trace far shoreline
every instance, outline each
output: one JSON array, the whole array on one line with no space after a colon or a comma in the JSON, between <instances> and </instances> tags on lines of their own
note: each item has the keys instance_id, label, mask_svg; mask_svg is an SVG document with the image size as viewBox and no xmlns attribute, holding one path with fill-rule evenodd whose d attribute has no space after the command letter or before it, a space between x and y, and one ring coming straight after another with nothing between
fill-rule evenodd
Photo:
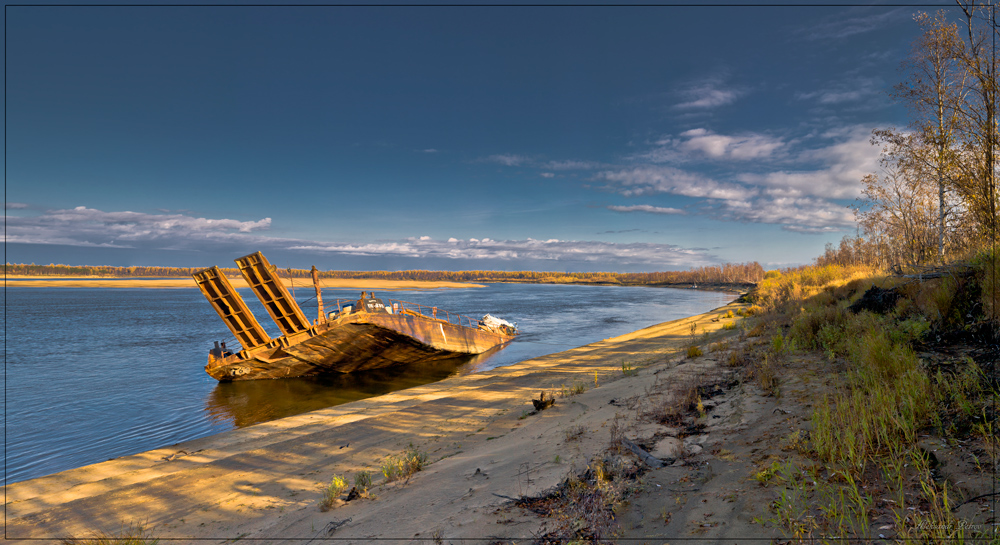
<instances>
[{"instance_id":1,"label":"far shoreline","mask_svg":"<svg viewBox=\"0 0 1000 545\"><path fill-rule=\"evenodd\" d=\"M50 275L46 276L26 275L6 275L5 286L19 288L95 288L192 289L197 287L191 279L174 277L125 277L103 276L95 277ZM484 288L486 283L474 283L443 281L321 278L320 286L327 289L359 289L389 291L410 290ZM641 287L683 289L740 294L745 293L754 287L754 283L721 283L717 282L664 284L641 284L598 282L531 282L506 280L494 283L554 285ZM235 288L248 288L243 277L226 277ZM298 279L294 287L311 288L313 283L307 279ZM282 278L283 283L288 284L288 278Z\"/></svg>"},{"instance_id":2,"label":"far shoreline","mask_svg":"<svg viewBox=\"0 0 1000 545\"><path fill-rule=\"evenodd\" d=\"M163 278L95 277L91 278L83 277L8 275L5 279L5 287L24 288L129 288L152 289L197 289L195 282L189 278ZM386 291L441 289L485 288L483 284L436 281L365 279L335 279L325 278L320 280L320 287L330 289L360 289ZM234 288L248 288L247 282L241 277L228 279ZM302 282L295 282L293 287L312 288L312 281L299 279ZM288 279L282 278L284 285L289 286Z\"/></svg>"}]
</instances>

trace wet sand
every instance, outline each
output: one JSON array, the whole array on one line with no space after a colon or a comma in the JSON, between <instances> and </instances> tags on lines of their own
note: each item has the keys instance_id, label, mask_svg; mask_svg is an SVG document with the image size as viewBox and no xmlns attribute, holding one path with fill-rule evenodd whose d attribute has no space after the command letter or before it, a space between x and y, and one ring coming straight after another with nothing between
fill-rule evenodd
<instances>
[{"instance_id":1,"label":"wet sand","mask_svg":"<svg viewBox=\"0 0 1000 545\"><path fill-rule=\"evenodd\" d=\"M698 316L668 322L600 342L481 373L450 378L440 382L257 425L10 485L6 489L7 538L85 537L95 531L117 532L123 524L142 523L158 538L218 541L252 537L274 543L333 538L360 544L374 538L402 543L433 538L532 541L553 521L511 506L509 498L539 495L554 488L571 473L578 473L609 446L610 427L617 417L634 440L670 434L638 419L640 411L628 403L697 378L726 374L717 357L683 358L680 352L692 343L691 325L696 323L698 344L736 331L719 331L727 319L719 317L742 306L734 303ZM373 497L339 503L326 513L317 509L322 489L336 473L350 480L361 469L374 472ZM385 456L401 453L409 444L428 454L430 465L404 482L384 483L378 465ZM586 391L557 399L555 406L531 416L531 400L544 391L555 394L576 387ZM726 537L759 537L760 528L738 523L726 528ZM700 466L693 462L656 471L675 472ZM770 415L765 404L739 413ZM642 512L629 524L632 529L643 523ZM732 430L747 429L742 415ZM623 374L623 361L639 373ZM585 430L571 439L568 429Z\"/></svg>"},{"instance_id":2,"label":"wet sand","mask_svg":"<svg viewBox=\"0 0 1000 545\"><path fill-rule=\"evenodd\" d=\"M5 287L22 287L111 288L147 288L154 289L177 288L197 288L192 278L113 278L99 277L93 278L48 276L50 277L8 275L5 283ZM479 284L438 281L419 281L368 279L321 279L320 283L322 288L388 291L451 288L470 288L485 287ZM242 277L230 277L229 280L235 289L249 287ZM312 289L313 285L309 279L296 279L293 285L297 288ZM287 279L282 278L283 282L288 285Z\"/></svg>"}]
</instances>

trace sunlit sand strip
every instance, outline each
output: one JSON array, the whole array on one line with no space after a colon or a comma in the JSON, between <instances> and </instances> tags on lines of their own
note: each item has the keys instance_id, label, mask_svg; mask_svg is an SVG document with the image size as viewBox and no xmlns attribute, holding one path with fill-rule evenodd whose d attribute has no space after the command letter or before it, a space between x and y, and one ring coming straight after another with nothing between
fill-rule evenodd
<instances>
[{"instance_id":1,"label":"sunlit sand strip","mask_svg":"<svg viewBox=\"0 0 1000 545\"><path fill-rule=\"evenodd\" d=\"M6 287L41 287L50 288L54 287L75 288L141 288L158 289L197 288L192 278L149 279L75 278L20 276L7 276ZM477 288L485 286L479 284L438 281L418 281L371 279L321 279L320 283L323 288L390 291L424 289L459 288ZM287 279L282 279L286 286L293 286L298 289L314 289L310 279L297 279L290 285ZM234 288L244 288L248 287L243 277L229 279Z\"/></svg>"},{"instance_id":2,"label":"sunlit sand strip","mask_svg":"<svg viewBox=\"0 0 1000 545\"><path fill-rule=\"evenodd\" d=\"M517 446L512 431L525 424L530 435L559 437L559 429L533 429L564 411L562 420L613 416L615 407L608 405L607 396L631 395L639 386L622 379L622 360L636 364L677 365L673 357L692 342L691 323L696 324L698 341L727 322L719 317L740 306L731 304L698 316L668 322L600 342L481 373L450 378L440 382L257 425L6 486L7 537L46 537L84 534L98 528L113 530L126 518L145 520L161 536L188 537L237 537L236 529L250 524L258 532L285 536L277 511L252 510L278 506L302 512L299 519L314 511L318 485L337 472L355 471L411 443L426 449L437 459L453 457L447 464L432 465L421 487L442 494L465 482L452 483L454 475L433 476L452 463L476 463L503 460L503 467L511 471L540 455ZM602 385L559 405L563 408L526 422L518 416L538 392L578 383ZM550 468L547 480L560 478L564 468ZM584 454L564 454L567 462L585 461ZM308 534L308 523L303 522L288 532ZM488 434L511 435L510 440L492 441Z\"/></svg>"}]
</instances>

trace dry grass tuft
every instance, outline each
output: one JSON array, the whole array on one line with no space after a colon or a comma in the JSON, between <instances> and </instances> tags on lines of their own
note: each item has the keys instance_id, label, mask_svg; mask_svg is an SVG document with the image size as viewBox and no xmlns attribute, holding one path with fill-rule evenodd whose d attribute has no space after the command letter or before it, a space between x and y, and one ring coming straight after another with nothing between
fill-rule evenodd
<instances>
[{"instance_id":1,"label":"dry grass tuft","mask_svg":"<svg viewBox=\"0 0 1000 545\"><path fill-rule=\"evenodd\" d=\"M72 538L63 539L60 543L63 545L155 545L159 543L159 539L153 537L151 531L146 529L144 524L140 523L131 523L127 525L123 522L121 528L117 534L111 534L104 532L97 532L91 537L82 539Z\"/></svg>"},{"instance_id":2,"label":"dry grass tuft","mask_svg":"<svg viewBox=\"0 0 1000 545\"><path fill-rule=\"evenodd\" d=\"M381 468L386 483L392 482L398 480L407 479L415 473L422 470L427 463L428 455L410 444L402 454L389 456L382 461Z\"/></svg>"}]
</instances>

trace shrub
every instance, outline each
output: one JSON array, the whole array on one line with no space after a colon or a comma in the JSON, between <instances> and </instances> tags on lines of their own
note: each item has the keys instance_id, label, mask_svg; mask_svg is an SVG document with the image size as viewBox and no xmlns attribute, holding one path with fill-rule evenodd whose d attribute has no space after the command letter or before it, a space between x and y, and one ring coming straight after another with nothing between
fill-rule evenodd
<instances>
[{"instance_id":1,"label":"shrub","mask_svg":"<svg viewBox=\"0 0 1000 545\"><path fill-rule=\"evenodd\" d=\"M334 475L330 483L323 491L319 507L321 511L327 511L333 506L335 502L348 488L348 484L345 478L340 475Z\"/></svg>"},{"instance_id":2,"label":"shrub","mask_svg":"<svg viewBox=\"0 0 1000 545\"><path fill-rule=\"evenodd\" d=\"M698 357L703 355L702 351L697 345L693 345L687 348L687 357L690 358Z\"/></svg>"},{"instance_id":3,"label":"shrub","mask_svg":"<svg viewBox=\"0 0 1000 545\"><path fill-rule=\"evenodd\" d=\"M411 443L401 455L393 455L389 456L382 462L381 467L382 472L387 482L391 482L396 480L409 478L413 474L423 469L427 462L427 454L420 451L415 447Z\"/></svg>"},{"instance_id":4,"label":"shrub","mask_svg":"<svg viewBox=\"0 0 1000 545\"><path fill-rule=\"evenodd\" d=\"M584 393L586 390L586 384L578 382L579 383L574 383L572 387L567 388L566 384L562 384L561 387L560 396L565 398Z\"/></svg>"},{"instance_id":5,"label":"shrub","mask_svg":"<svg viewBox=\"0 0 1000 545\"><path fill-rule=\"evenodd\" d=\"M362 496L365 496L370 488L372 483L372 475L370 471L365 470L357 473L354 479L354 486Z\"/></svg>"}]
</instances>

